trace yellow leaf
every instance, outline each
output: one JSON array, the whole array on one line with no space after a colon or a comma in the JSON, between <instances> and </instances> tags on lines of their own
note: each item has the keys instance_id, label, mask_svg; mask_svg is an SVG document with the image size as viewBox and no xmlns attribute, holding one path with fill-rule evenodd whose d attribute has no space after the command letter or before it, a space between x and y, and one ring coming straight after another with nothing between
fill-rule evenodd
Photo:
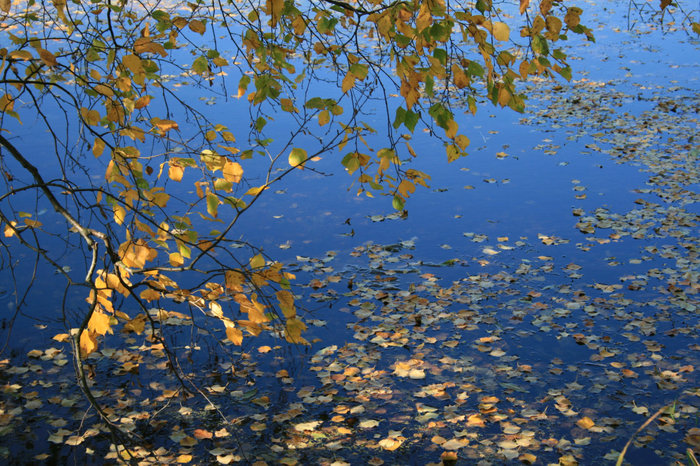
<instances>
[{"instance_id":1,"label":"yellow leaf","mask_svg":"<svg viewBox=\"0 0 700 466\"><path fill-rule=\"evenodd\" d=\"M521 16L526 11L529 5L530 1L531 0L520 0L520 9L519 9Z\"/></svg>"},{"instance_id":2,"label":"yellow leaf","mask_svg":"<svg viewBox=\"0 0 700 466\"><path fill-rule=\"evenodd\" d=\"M455 137L455 142L460 148L463 151L469 146L470 142L469 138L464 135L459 135Z\"/></svg>"},{"instance_id":3,"label":"yellow leaf","mask_svg":"<svg viewBox=\"0 0 700 466\"><path fill-rule=\"evenodd\" d=\"M242 342L243 336L242 331L234 326L234 323L228 320L223 320L226 328L226 334L228 339L234 344L240 346Z\"/></svg>"},{"instance_id":4,"label":"yellow leaf","mask_svg":"<svg viewBox=\"0 0 700 466\"><path fill-rule=\"evenodd\" d=\"M325 109L319 113L318 118L318 123L320 126L324 126L326 124L330 121L330 115L329 110Z\"/></svg>"},{"instance_id":5,"label":"yellow leaf","mask_svg":"<svg viewBox=\"0 0 700 466\"><path fill-rule=\"evenodd\" d=\"M429 7L429 3L422 3L416 20L416 28L417 32L421 32L432 24L432 16Z\"/></svg>"},{"instance_id":6,"label":"yellow leaf","mask_svg":"<svg viewBox=\"0 0 700 466\"><path fill-rule=\"evenodd\" d=\"M101 156L103 152L105 147L105 143L101 138L97 137L96 136L93 146L92 150L94 157L98 158L99 157Z\"/></svg>"},{"instance_id":7,"label":"yellow leaf","mask_svg":"<svg viewBox=\"0 0 700 466\"><path fill-rule=\"evenodd\" d=\"M52 53L47 50L43 49L38 49L38 52L41 59L44 64L50 67L53 67L58 65L56 58Z\"/></svg>"},{"instance_id":8,"label":"yellow leaf","mask_svg":"<svg viewBox=\"0 0 700 466\"><path fill-rule=\"evenodd\" d=\"M133 319L128 322L124 324L123 329L124 332L133 332L139 335L144 332L145 326L146 318L144 314L140 314Z\"/></svg>"},{"instance_id":9,"label":"yellow leaf","mask_svg":"<svg viewBox=\"0 0 700 466\"><path fill-rule=\"evenodd\" d=\"M0 0L0 10L1 10L5 13L9 13L11 6L11 0Z\"/></svg>"},{"instance_id":10,"label":"yellow leaf","mask_svg":"<svg viewBox=\"0 0 700 466\"><path fill-rule=\"evenodd\" d=\"M452 119L447 122L446 136L451 139L454 139L458 130L459 126L457 122L453 119Z\"/></svg>"},{"instance_id":11,"label":"yellow leaf","mask_svg":"<svg viewBox=\"0 0 700 466\"><path fill-rule=\"evenodd\" d=\"M245 194L248 195L256 196L267 188L267 186L261 186L257 187L253 187L248 190Z\"/></svg>"},{"instance_id":12,"label":"yellow leaf","mask_svg":"<svg viewBox=\"0 0 700 466\"><path fill-rule=\"evenodd\" d=\"M594 421L588 417L584 417L579 420L578 420L576 424L580 427L584 429L589 429L595 425Z\"/></svg>"},{"instance_id":13,"label":"yellow leaf","mask_svg":"<svg viewBox=\"0 0 700 466\"><path fill-rule=\"evenodd\" d=\"M240 164L236 162L232 162L227 160L224 166L223 171L223 175L224 179L230 182L239 183L242 177L243 170Z\"/></svg>"},{"instance_id":14,"label":"yellow leaf","mask_svg":"<svg viewBox=\"0 0 700 466\"><path fill-rule=\"evenodd\" d=\"M30 228L37 228L42 226L42 222L38 221L39 220L34 220L27 218L25 218L24 221L25 225Z\"/></svg>"},{"instance_id":15,"label":"yellow leaf","mask_svg":"<svg viewBox=\"0 0 700 466\"><path fill-rule=\"evenodd\" d=\"M80 336L80 348L82 357L89 355L97 349L97 343L96 334L88 330L84 330Z\"/></svg>"},{"instance_id":16,"label":"yellow leaf","mask_svg":"<svg viewBox=\"0 0 700 466\"><path fill-rule=\"evenodd\" d=\"M162 132L166 132L173 129L179 129L179 124L174 121L155 117L151 119L151 123Z\"/></svg>"},{"instance_id":17,"label":"yellow leaf","mask_svg":"<svg viewBox=\"0 0 700 466\"><path fill-rule=\"evenodd\" d=\"M266 0L266 4L265 11L270 17L270 26L275 27L277 23L280 18L284 5L284 0Z\"/></svg>"},{"instance_id":18,"label":"yellow leaf","mask_svg":"<svg viewBox=\"0 0 700 466\"><path fill-rule=\"evenodd\" d=\"M288 342L293 343L308 345L308 341L301 337L301 333L307 329L306 325L302 321L295 317L287 320L286 325L285 333L285 337Z\"/></svg>"},{"instance_id":19,"label":"yellow leaf","mask_svg":"<svg viewBox=\"0 0 700 466\"><path fill-rule=\"evenodd\" d=\"M380 440L378 443L379 446L388 451L393 451L399 448L403 443L404 439L401 437L387 437L387 438Z\"/></svg>"},{"instance_id":20,"label":"yellow leaf","mask_svg":"<svg viewBox=\"0 0 700 466\"><path fill-rule=\"evenodd\" d=\"M402 180L397 189L398 189L399 193L406 199L409 195L415 191L415 185L410 181L406 180Z\"/></svg>"},{"instance_id":21,"label":"yellow leaf","mask_svg":"<svg viewBox=\"0 0 700 466\"><path fill-rule=\"evenodd\" d=\"M4 232L4 236L8 238L14 236L15 232L15 231L14 227L18 224L17 223L16 221L11 221L9 225L5 225Z\"/></svg>"},{"instance_id":22,"label":"yellow leaf","mask_svg":"<svg viewBox=\"0 0 700 466\"><path fill-rule=\"evenodd\" d=\"M189 28L194 32L202 35L204 34L206 30L206 26L202 21L194 19L189 22Z\"/></svg>"},{"instance_id":23,"label":"yellow leaf","mask_svg":"<svg viewBox=\"0 0 700 466\"><path fill-rule=\"evenodd\" d=\"M495 39L501 41L507 41L509 38L510 30L507 24L500 22L495 22L492 27L492 33Z\"/></svg>"},{"instance_id":24,"label":"yellow leaf","mask_svg":"<svg viewBox=\"0 0 700 466\"><path fill-rule=\"evenodd\" d=\"M191 462L193 458L193 456L188 454L180 454L176 459L177 462L181 464L185 464Z\"/></svg>"},{"instance_id":25,"label":"yellow leaf","mask_svg":"<svg viewBox=\"0 0 700 466\"><path fill-rule=\"evenodd\" d=\"M111 328L110 321L110 316L98 311L94 311L88 323L87 328L91 331L95 333L100 335L104 335L107 333L113 333Z\"/></svg>"},{"instance_id":26,"label":"yellow leaf","mask_svg":"<svg viewBox=\"0 0 700 466\"><path fill-rule=\"evenodd\" d=\"M122 225L124 221L126 213L125 209L122 206L118 205L114 205L113 209L114 213L114 220L118 225Z\"/></svg>"},{"instance_id":27,"label":"yellow leaf","mask_svg":"<svg viewBox=\"0 0 700 466\"><path fill-rule=\"evenodd\" d=\"M180 253L176 252L169 254L169 260L170 264L174 267L179 267L183 265L184 263L184 259Z\"/></svg>"},{"instance_id":28,"label":"yellow leaf","mask_svg":"<svg viewBox=\"0 0 700 466\"><path fill-rule=\"evenodd\" d=\"M60 333L62 334L58 334L52 337L52 339L58 342L62 342L64 343L69 341L69 334L65 333Z\"/></svg>"},{"instance_id":29,"label":"yellow leaf","mask_svg":"<svg viewBox=\"0 0 700 466\"><path fill-rule=\"evenodd\" d=\"M147 288L140 293L139 297L149 302L160 299L160 293L157 291L150 288Z\"/></svg>"},{"instance_id":30,"label":"yellow leaf","mask_svg":"<svg viewBox=\"0 0 700 466\"><path fill-rule=\"evenodd\" d=\"M356 79L353 73L349 71L346 75L342 81L342 84L341 89L343 93L347 92L349 90L353 87L355 83L355 79Z\"/></svg>"},{"instance_id":31,"label":"yellow leaf","mask_svg":"<svg viewBox=\"0 0 700 466\"><path fill-rule=\"evenodd\" d=\"M264 266L265 265L265 261L264 257L260 254L258 254L250 259L250 264L251 268L259 268Z\"/></svg>"},{"instance_id":32,"label":"yellow leaf","mask_svg":"<svg viewBox=\"0 0 700 466\"><path fill-rule=\"evenodd\" d=\"M123 57L122 60L122 64L134 74L139 73L144 71L141 59L135 55L131 54Z\"/></svg>"},{"instance_id":33,"label":"yellow leaf","mask_svg":"<svg viewBox=\"0 0 700 466\"><path fill-rule=\"evenodd\" d=\"M288 319L296 317L296 312L294 302L294 297L292 293L286 290L279 290L276 294L278 300L282 311L284 316Z\"/></svg>"},{"instance_id":34,"label":"yellow leaf","mask_svg":"<svg viewBox=\"0 0 700 466\"><path fill-rule=\"evenodd\" d=\"M152 98L148 95L141 97L135 101L134 105L135 109L140 109L146 107L150 102Z\"/></svg>"},{"instance_id":35,"label":"yellow leaf","mask_svg":"<svg viewBox=\"0 0 700 466\"><path fill-rule=\"evenodd\" d=\"M184 174L184 167L183 167L176 165L171 161L169 164L169 169L168 174L170 179L174 181L179 182L181 181Z\"/></svg>"},{"instance_id":36,"label":"yellow leaf","mask_svg":"<svg viewBox=\"0 0 700 466\"><path fill-rule=\"evenodd\" d=\"M298 148L294 148L290 153L288 161L292 167L297 167L303 170L303 165L307 158L307 154L306 150Z\"/></svg>"}]
</instances>

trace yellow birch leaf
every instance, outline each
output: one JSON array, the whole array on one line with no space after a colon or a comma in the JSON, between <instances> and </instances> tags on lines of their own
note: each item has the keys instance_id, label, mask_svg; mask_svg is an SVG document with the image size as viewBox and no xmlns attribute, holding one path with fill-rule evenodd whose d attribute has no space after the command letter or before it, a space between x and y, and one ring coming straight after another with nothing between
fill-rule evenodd
<instances>
[{"instance_id":1,"label":"yellow birch leaf","mask_svg":"<svg viewBox=\"0 0 700 466\"><path fill-rule=\"evenodd\" d=\"M242 331L234 326L234 323L228 320L223 320L226 328L226 334L228 339L234 344L240 346L242 343L243 336Z\"/></svg>"},{"instance_id":2,"label":"yellow birch leaf","mask_svg":"<svg viewBox=\"0 0 700 466\"><path fill-rule=\"evenodd\" d=\"M417 32L421 32L432 24L432 16L429 7L429 3L422 3L416 20L416 28Z\"/></svg>"},{"instance_id":3,"label":"yellow birch leaf","mask_svg":"<svg viewBox=\"0 0 700 466\"><path fill-rule=\"evenodd\" d=\"M276 294L278 300L282 311L283 315L288 319L296 317L296 312L294 302L294 297L292 293L286 290L279 290Z\"/></svg>"},{"instance_id":4,"label":"yellow birch leaf","mask_svg":"<svg viewBox=\"0 0 700 466\"><path fill-rule=\"evenodd\" d=\"M8 13L10 12L11 4L12 3L11 0L0 0L0 11L1 9L4 13Z\"/></svg>"},{"instance_id":5,"label":"yellow birch leaf","mask_svg":"<svg viewBox=\"0 0 700 466\"><path fill-rule=\"evenodd\" d=\"M320 112L318 116L318 120L319 126L323 126L330 122L330 114L328 110L324 108L324 110Z\"/></svg>"},{"instance_id":6,"label":"yellow birch leaf","mask_svg":"<svg viewBox=\"0 0 700 466\"><path fill-rule=\"evenodd\" d=\"M123 56L122 61L122 65L135 74L139 73L144 71L143 65L141 59L137 56L133 54Z\"/></svg>"},{"instance_id":7,"label":"yellow birch leaf","mask_svg":"<svg viewBox=\"0 0 700 466\"><path fill-rule=\"evenodd\" d=\"M55 56L49 51L44 49L38 49L38 51L40 58L44 64L50 67L53 67L58 65L58 63Z\"/></svg>"},{"instance_id":8,"label":"yellow birch leaf","mask_svg":"<svg viewBox=\"0 0 700 466\"><path fill-rule=\"evenodd\" d=\"M18 225L16 221L11 221L9 225L5 225L4 232L4 236L8 238L14 236L15 232L14 226Z\"/></svg>"},{"instance_id":9,"label":"yellow birch leaf","mask_svg":"<svg viewBox=\"0 0 700 466\"><path fill-rule=\"evenodd\" d=\"M307 329L306 325L302 321L295 317L287 320L286 324L285 335L286 340L291 343L309 345L308 341L302 337L301 338L301 333Z\"/></svg>"},{"instance_id":10,"label":"yellow birch leaf","mask_svg":"<svg viewBox=\"0 0 700 466\"><path fill-rule=\"evenodd\" d=\"M405 198L409 197L410 193L413 193L415 190L415 185L410 181L406 180L402 180L397 189L398 189L399 193Z\"/></svg>"},{"instance_id":11,"label":"yellow birch leaf","mask_svg":"<svg viewBox=\"0 0 700 466\"><path fill-rule=\"evenodd\" d=\"M146 107L150 102L152 98L151 96L147 95L141 97L135 101L134 106L135 109L140 109Z\"/></svg>"},{"instance_id":12,"label":"yellow birch leaf","mask_svg":"<svg viewBox=\"0 0 700 466\"><path fill-rule=\"evenodd\" d=\"M459 135L455 137L455 142L460 148L463 151L469 146L470 142L469 138L464 135Z\"/></svg>"},{"instance_id":13,"label":"yellow birch leaf","mask_svg":"<svg viewBox=\"0 0 700 466\"><path fill-rule=\"evenodd\" d=\"M224 179L230 182L237 183L241 181L243 170L240 164L236 162L226 161L223 170L223 175Z\"/></svg>"},{"instance_id":14,"label":"yellow birch leaf","mask_svg":"<svg viewBox=\"0 0 700 466\"><path fill-rule=\"evenodd\" d=\"M458 130L459 126L457 122L453 119L452 119L447 122L446 136L451 139L454 139Z\"/></svg>"},{"instance_id":15,"label":"yellow birch leaf","mask_svg":"<svg viewBox=\"0 0 700 466\"><path fill-rule=\"evenodd\" d=\"M154 301L160 299L160 293L157 291L150 288L147 288L141 292L139 296L140 298L149 302Z\"/></svg>"},{"instance_id":16,"label":"yellow birch leaf","mask_svg":"<svg viewBox=\"0 0 700 466\"><path fill-rule=\"evenodd\" d=\"M595 425L594 421L588 417L584 417L579 420L578 420L576 424L580 427L584 429L589 429Z\"/></svg>"},{"instance_id":17,"label":"yellow birch leaf","mask_svg":"<svg viewBox=\"0 0 700 466\"><path fill-rule=\"evenodd\" d=\"M155 117L151 119L151 123L162 132L167 132L173 129L179 129L179 124L174 121Z\"/></svg>"},{"instance_id":18,"label":"yellow birch leaf","mask_svg":"<svg viewBox=\"0 0 700 466\"><path fill-rule=\"evenodd\" d=\"M174 267L179 267L183 265L184 263L184 259L181 254L177 252L174 252L169 255L169 260L170 264Z\"/></svg>"},{"instance_id":19,"label":"yellow birch leaf","mask_svg":"<svg viewBox=\"0 0 700 466\"><path fill-rule=\"evenodd\" d=\"M42 222L36 220L25 218L24 221L25 225L30 228L38 228L42 226Z\"/></svg>"},{"instance_id":20,"label":"yellow birch leaf","mask_svg":"<svg viewBox=\"0 0 700 466\"><path fill-rule=\"evenodd\" d=\"M113 334L110 323L110 316L99 311L94 311L88 323L87 327L89 331L90 331L100 335L104 335L107 333Z\"/></svg>"},{"instance_id":21,"label":"yellow birch leaf","mask_svg":"<svg viewBox=\"0 0 700 466\"><path fill-rule=\"evenodd\" d=\"M303 170L303 165L307 158L307 153L305 149L295 148L291 150L288 161L290 166L299 168Z\"/></svg>"},{"instance_id":22,"label":"yellow birch leaf","mask_svg":"<svg viewBox=\"0 0 700 466\"><path fill-rule=\"evenodd\" d=\"M277 23L280 18L284 4L284 0L266 0L266 9L265 7L266 12L270 17L270 23L272 27L275 27Z\"/></svg>"},{"instance_id":23,"label":"yellow birch leaf","mask_svg":"<svg viewBox=\"0 0 700 466\"><path fill-rule=\"evenodd\" d=\"M509 38L510 30L507 24L502 22L495 22L492 27L492 33L495 39L501 41L507 41Z\"/></svg>"},{"instance_id":24,"label":"yellow birch leaf","mask_svg":"<svg viewBox=\"0 0 700 466\"><path fill-rule=\"evenodd\" d=\"M169 170L168 174L170 179L174 181L179 182L181 181L184 173L184 167L179 166L175 165L171 162L169 165Z\"/></svg>"},{"instance_id":25,"label":"yellow birch leaf","mask_svg":"<svg viewBox=\"0 0 700 466\"><path fill-rule=\"evenodd\" d=\"M530 0L520 0L520 9L519 9L521 16L526 11L529 6L530 2Z\"/></svg>"},{"instance_id":26,"label":"yellow birch leaf","mask_svg":"<svg viewBox=\"0 0 700 466\"><path fill-rule=\"evenodd\" d=\"M264 266L265 265L265 261L264 257L260 254L258 254L250 259L250 264L251 268L259 268Z\"/></svg>"},{"instance_id":27,"label":"yellow birch leaf","mask_svg":"<svg viewBox=\"0 0 700 466\"><path fill-rule=\"evenodd\" d=\"M404 440L401 438L387 437L387 438L380 440L378 443L379 446L388 451L393 451L397 449L402 445Z\"/></svg>"},{"instance_id":28,"label":"yellow birch leaf","mask_svg":"<svg viewBox=\"0 0 700 466\"><path fill-rule=\"evenodd\" d=\"M122 206L118 205L114 205L113 209L114 213L114 220L117 225L122 225L124 222L125 217L126 213L125 209Z\"/></svg>"},{"instance_id":29,"label":"yellow birch leaf","mask_svg":"<svg viewBox=\"0 0 700 466\"><path fill-rule=\"evenodd\" d=\"M248 190L245 194L248 195L256 196L267 188L267 186L261 186L257 187L253 187Z\"/></svg>"},{"instance_id":30,"label":"yellow birch leaf","mask_svg":"<svg viewBox=\"0 0 700 466\"><path fill-rule=\"evenodd\" d=\"M353 87L355 83L355 79L356 79L353 73L349 71L346 75L342 81L341 91L344 93L348 91Z\"/></svg>"},{"instance_id":31,"label":"yellow birch leaf","mask_svg":"<svg viewBox=\"0 0 700 466\"><path fill-rule=\"evenodd\" d=\"M105 147L105 143L101 138L97 137L96 136L93 146L92 151L95 158L97 158L101 156L103 152Z\"/></svg>"},{"instance_id":32,"label":"yellow birch leaf","mask_svg":"<svg viewBox=\"0 0 700 466\"><path fill-rule=\"evenodd\" d=\"M196 33L203 35L206 31L206 26L202 21L195 19L194 19L190 21L188 25L190 29L191 30Z\"/></svg>"},{"instance_id":33,"label":"yellow birch leaf","mask_svg":"<svg viewBox=\"0 0 700 466\"><path fill-rule=\"evenodd\" d=\"M124 324L123 329L124 332L133 332L139 335L144 332L145 326L146 318L144 314L140 314L133 319L128 322Z\"/></svg>"},{"instance_id":34,"label":"yellow birch leaf","mask_svg":"<svg viewBox=\"0 0 700 466\"><path fill-rule=\"evenodd\" d=\"M79 343L82 357L84 357L94 352L97 348L97 342L96 335L92 332L88 330L84 330L81 334Z\"/></svg>"}]
</instances>

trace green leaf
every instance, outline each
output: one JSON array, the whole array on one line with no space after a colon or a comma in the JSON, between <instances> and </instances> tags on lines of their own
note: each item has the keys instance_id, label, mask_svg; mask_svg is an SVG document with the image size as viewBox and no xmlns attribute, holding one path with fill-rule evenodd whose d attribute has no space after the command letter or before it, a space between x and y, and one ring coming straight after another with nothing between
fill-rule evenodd
<instances>
[{"instance_id":1,"label":"green leaf","mask_svg":"<svg viewBox=\"0 0 700 466\"><path fill-rule=\"evenodd\" d=\"M211 216L215 218L218 216L219 197L212 193L208 193L207 196L207 211Z\"/></svg>"},{"instance_id":2,"label":"green leaf","mask_svg":"<svg viewBox=\"0 0 700 466\"><path fill-rule=\"evenodd\" d=\"M400 196L396 195L395 194L392 201L392 205L395 210L400 211L404 210L404 201Z\"/></svg>"}]
</instances>

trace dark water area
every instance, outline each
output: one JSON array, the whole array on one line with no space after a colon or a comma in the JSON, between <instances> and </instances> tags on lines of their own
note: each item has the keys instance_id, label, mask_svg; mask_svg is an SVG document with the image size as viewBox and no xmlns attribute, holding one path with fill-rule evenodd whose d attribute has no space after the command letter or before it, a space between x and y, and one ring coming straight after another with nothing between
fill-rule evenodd
<instances>
[{"instance_id":1,"label":"dark water area","mask_svg":"<svg viewBox=\"0 0 700 466\"><path fill-rule=\"evenodd\" d=\"M185 369L203 385L216 388L206 392L230 421L227 425L200 399L167 398L163 393L174 384L171 376L163 377L155 354L143 352L140 373L124 373L118 347L91 361L97 375L114 378L101 399L120 405L115 410L120 425L138 429L169 462L179 454L204 455L211 463L326 464L438 464L443 452L456 452L459 464L611 464L640 425L663 406L672 406L636 438L625 457L628 464L675 464L689 447L698 451L700 350L698 310L698 125L700 69L698 38L672 26L649 26L640 20L628 31L627 2L585 2L586 20L595 32L596 43L571 43L573 82L528 82L528 111L523 115L482 105L476 116L464 115L457 121L471 140L468 157L447 164L442 145L421 133L410 142L420 157L408 165L431 175L430 188L419 188L407 203L405 216L393 211L389 198L359 196L339 162L343 154L328 154L310 170L293 174L273 186L236 226L236 234L287 265L297 275L295 292L307 323L310 346L290 346L269 335L245 340L242 349L211 342L224 334L172 322L171 341L189 360ZM9 433L0 430L4 458L26 450L41 455L49 442L53 462L101 463L110 442L79 427L86 406L76 392L64 397L74 402L37 405L31 402L69 387L72 374L65 357L27 360L25 355L58 331L56 313L65 299L55 270L37 269L37 285L14 324L2 380L8 405L54 423L42 424L30 416L21 437L33 443L13 444ZM13 277L4 276L0 293L0 311L6 324L14 314ZM31 253L11 251L20 282L35 274ZM149 418L150 406L128 406L129 393L156 401L163 413ZM195 428L230 434L185 444ZM53 376L53 384L31 381L41 396L27 397L31 379L27 374ZM71 256L67 247L64 265L79 274L87 258ZM31 149L31 127L12 128ZM58 218L39 205L40 217L47 227ZM136 337L128 339L131 351L146 343ZM72 447L65 442L73 434L85 439ZM226 107L227 115L238 108L232 100ZM380 138L368 141L383 148Z\"/></svg>"}]
</instances>

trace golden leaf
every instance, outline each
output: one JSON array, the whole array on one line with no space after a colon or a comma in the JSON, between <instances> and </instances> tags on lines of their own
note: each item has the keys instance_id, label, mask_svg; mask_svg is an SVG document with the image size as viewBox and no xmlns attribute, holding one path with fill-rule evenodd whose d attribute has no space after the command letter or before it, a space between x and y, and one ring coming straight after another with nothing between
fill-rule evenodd
<instances>
[{"instance_id":1,"label":"golden leaf","mask_svg":"<svg viewBox=\"0 0 700 466\"><path fill-rule=\"evenodd\" d=\"M155 117L151 119L151 123L162 132L166 132L173 129L179 129L178 124L174 121Z\"/></svg>"},{"instance_id":2,"label":"golden leaf","mask_svg":"<svg viewBox=\"0 0 700 466\"><path fill-rule=\"evenodd\" d=\"M188 25L190 29L191 30L196 33L203 35L206 31L206 26L203 22L199 20L194 19L190 21Z\"/></svg>"},{"instance_id":3,"label":"golden leaf","mask_svg":"<svg viewBox=\"0 0 700 466\"><path fill-rule=\"evenodd\" d=\"M260 254L258 254L250 259L249 263L250 263L251 268L259 268L264 266L265 265L265 261L264 257Z\"/></svg>"},{"instance_id":4,"label":"golden leaf","mask_svg":"<svg viewBox=\"0 0 700 466\"><path fill-rule=\"evenodd\" d=\"M174 181L179 182L181 181L184 174L184 167L179 166L174 164L175 163L170 162L169 165L169 169L168 174L170 179Z\"/></svg>"},{"instance_id":5,"label":"golden leaf","mask_svg":"<svg viewBox=\"0 0 700 466\"><path fill-rule=\"evenodd\" d=\"M97 349L97 343L96 334L88 330L84 330L80 336L80 345L81 355L84 357L90 354Z\"/></svg>"},{"instance_id":6,"label":"golden leaf","mask_svg":"<svg viewBox=\"0 0 700 466\"><path fill-rule=\"evenodd\" d=\"M520 0L520 8L519 10L521 15L526 11L529 5L530 1L531 0Z\"/></svg>"},{"instance_id":7,"label":"golden leaf","mask_svg":"<svg viewBox=\"0 0 700 466\"><path fill-rule=\"evenodd\" d=\"M52 53L47 50L43 49L38 49L38 52L41 59L44 64L50 67L53 67L58 65L56 58Z\"/></svg>"},{"instance_id":8,"label":"golden leaf","mask_svg":"<svg viewBox=\"0 0 700 466\"><path fill-rule=\"evenodd\" d=\"M353 87L355 83L355 79L356 79L353 73L349 71L346 75L342 81L341 91L344 93L348 91Z\"/></svg>"},{"instance_id":9,"label":"golden leaf","mask_svg":"<svg viewBox=\"0 0 700 466\"><path fill-rule=\"evenodd\" d=\"M492 33L495 39L501 41L507 41L509 38L510 30L507 24L502 22L495 22L492 27Z\"/></svg>"},{"instance_id":10,"label":"golden leaf","mask_svg":"<svg viewBox=\"0 0 700 466\"><path fill-rule=\"evenodd\" d=\"M11 4L12 3L11 0L0 0L0 11L1 9L4 13L8 13L10 12Z\"/></svg>"},{"instance_id":11,"label":"golden leaf","mask_svg":"<svg viewBox=\"0 0 700 466\"><path fill-rule=\"evenodd\" d=\"M588 417L584 417L579 420L578 420L576 424L580 427L584 429L589 429L595 425L594 421L592 420Z\"/></svg>"},{"instance_id":12,"label":"golden leaf","mask_svg":"<svg viewBox=\"0 0 700 466\"><path fill-rule=\"evenodd\" d=\"M234 344L240 346L242 342L243 336L242 331L234 326L233 322L228 321L224 321L226 328L226 334L228 339Z\"/></svg>"},{"instance_id":13,"label":"golden leaf","mask_svg":"<svg viewBox=\"0 0 700 466\"><path fill-rule=\"evenodd\" d=\"M98 311L94 311L88 323L87 327L90 331L100 335L104 335L107 333L113 333L111 328L110 321L110 316Z\"/></svg>"},{"instance_id":14,"label":"golden leaf","mask_svg":"<svg viewBox=\"0 0 700 466\"><path fill-rule=\"evenodd\" d=\"M227 160L224 166L223 171L223 175L224 179L230 182L239 183L242 177L243 170L240 164L236 162L232 162Z\"/></svg>"},{"instance_id":15,"label":"golden leaf","mask_svg":"<svg viewBox=\"0 0 700 466\"><path fill-rule=\"evenodd\" d=\"M292 293L286 290L279 290L276 294L278 300L283 314L287 319L296 317L296 312L294 302L294 297Z\"/></svg>"},{"instance_id":16,"label":"golden leaf","mask_svg":"<svg viewBox=\"0 0 700 466\"><path fill-rule=\"evenodd\" d=\"M393 451L399 448L403 443L405 439L401 437L387 437L387 438L380 440L378 443L379 446L388 451Z\"/></svg>"},{"instance_id":17,"label":"golden leaf","mask_svg":"<svg viewBox=\"0 0 700 466\"><path fill-rule=\"evenodd\" d=\"M183 265L184 263L184 259L181 254L177 252L174 252L169 255L169 260L170 264L174 267L179 267Z\"/></svg>"}]
</instances>

